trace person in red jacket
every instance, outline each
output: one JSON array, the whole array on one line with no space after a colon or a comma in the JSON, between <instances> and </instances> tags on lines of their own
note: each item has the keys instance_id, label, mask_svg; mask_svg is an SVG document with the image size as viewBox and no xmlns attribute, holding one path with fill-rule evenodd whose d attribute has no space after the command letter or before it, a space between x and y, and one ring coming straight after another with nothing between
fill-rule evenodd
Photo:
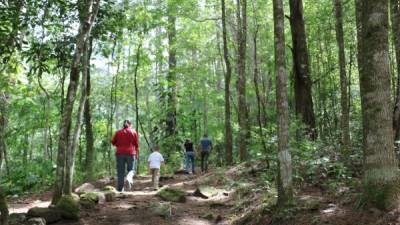
<instances>
[{"instance_id":1,"label":"person in red jacket","mask_svg":"<svg viewBox=\"0 0 400 225\"><path fill-rule=\"evenodd\" d=\"M116 148L117 172L118 181L117 188L118 191L123 191L124 184L125 170L127 164L127 172L134 171L135 167L135 163L139 156L139 146L138 135L136 131L131 129L131 123L129 120L125 120L123 124L123 128L116 132L112 139L112 143Z\"/></svg>"}]
</instances>

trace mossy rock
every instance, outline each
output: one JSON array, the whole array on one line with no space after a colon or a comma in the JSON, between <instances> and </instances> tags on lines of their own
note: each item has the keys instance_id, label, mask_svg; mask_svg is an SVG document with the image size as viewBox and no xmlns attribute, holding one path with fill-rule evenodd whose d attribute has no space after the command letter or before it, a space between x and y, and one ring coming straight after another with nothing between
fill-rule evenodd
<instances>
[{"instance_id":1,"label":"mossy rock","mask_svg":"<svg viewBox=\"0 0 400 225\"><path fill-rule=\"evenodd\" d=\"M42 208L36 207L28 210L26 217L29 219L30 218L35 218L39 217L44 219L48 224L57 222L61 220L61 213L58 209L54 208Z\"/></svg>"},{"instance_id":2,"label":"mossy rock","mask_svg":"<svg viewBox=\"0 0 400 225\"><path fill-rule=\"evenodd\" d=\"M85 183L75 189L75 193L81 194L95 191L95 186L93 184L89 183Z\"/></svg>"},{"instance_id":3,"label":"mossy rock","mask_svg":"<svg viewBox=\"0 0 400 225\"><path fill-rule=\"evenodd\" d=\"M108 185L104 187L100 190L102 191L107 192L111 191L109 192L117 192L116 188L110 185Z\"/></svg>"},{"instance_id":4,"label":"mossy rock","mask_svg":"<svg viewBox=\"0 0 400 225\"><path fill-rule=\"evenodd\" d=\"M106 191L105 193L104 191L105 201L107 202L111 202L115 200L117 194L115 193L117 192L111 191Z\"/></svg>"},{"instance_id":5,"label":"mossy rock","mask_svg":"<svg viewBox=\"0 0 400 225\"><path fill-rule=\"evenodd\" d=\"M200 218L208 220L213 220L214 219L214 215L211 213L206 213L201 216L200 217Z\"/></svg>"},{"instance_id":6,"label":"mossy rock","mask_svg":"<svg viewBox=\"0 0 400 225\"><path fill-rule=\"evenodd\" d=\"M12 213L14 214L10 214L8 220L9 221L9 225L18 225L23 224L23 223L26 219L26 213Z\"/></svg>"},{"instance_id":7,"label":"mossy rock","mask_svg":"<svg viewBox=\"0 0 400 225\"><path fill-rule=\"evenodd\" d=\"M80 197L80 203L83 207L88 208L94 208L94 206L100 203L104 203L106 200L105 193L101 192L90 192L88 193L82 194Z\"/></svg>"},{"instance_id":8,"label":"mossy rock","mask_svg":"<svg viewBox=\"0 0 400 225\"><path fill-rule=\"evenodd\" d=\"M174 202L178 202L182 203L186 202L186 193L183 191L178 189L172 188L163 188L165 189L161 189L157 194L162 200L167 201Z\"/></svg>"},{"instance_id":9,"label":"mossy rock","mask_svg":"<svg viewBox=\"0 0 400 225\"><path fill-rule=\"evenodd\" d=\"M78 220L79 218L80 208L79 201L76 200L73 196L69 195L64 195L59 201L56 206L56 208L60 210L61 215L63 219Z\"/></svg>"},{"instance_id":10,"label":"mossy rock","mask_svg":"<svg viewBox=\"0 0 400 225\"><path fill-rule=\"evenodd\" d=\"M215 187L209 186L199 186L195 191L193 194L193 196L200 197L206 199L213 197L217 195L218 195L219 191Z\"/></svg>"},{"instance_id":11,"label":"mossy rock","mask_svg":"<svg viewBox=\"0 0 400 225\"><path fill-rule=\"evenodd\" d=\"M80 197L80 200L83 201L90 201L96 203L100 202L99 201L99 193L95 192L89 192L84 194L83 193Z\"/></svg>"},{"instance_id":12,"label":"mossy rock","mask_svg":"<svg viewBox=\"0 0 400 225\"><path fill-rule=\"evenodd\" d=\"M160 216L166 218L166 217L170 217L172 216L171 203L169 202L161 202L163 203L157 202L151 202L149 206L150 209L155 215Z\"/></svg>"},{"instance_id":13,"label":"mossy rock","mask_svg":"<svg viewBox=\"0 0 400 225\"><path fill-rule=\"evenodd\" d=\"M308 210L318 210L320 207L320 200L316 198L311 198L307 199L304 203L304 208Z\"/></svg>"},{"instance_id":14,"label":"mossy rock","mask_svg":"<svg viewBox=\"0 0 400 225\"><path fill-rule=\"evenodd\" d=\"M24 224L27 225L46 225L46 221L48 225L48 222L43 218L38 217L34 218L31 218L27 220Z\"/></svg>"}]
</instances>

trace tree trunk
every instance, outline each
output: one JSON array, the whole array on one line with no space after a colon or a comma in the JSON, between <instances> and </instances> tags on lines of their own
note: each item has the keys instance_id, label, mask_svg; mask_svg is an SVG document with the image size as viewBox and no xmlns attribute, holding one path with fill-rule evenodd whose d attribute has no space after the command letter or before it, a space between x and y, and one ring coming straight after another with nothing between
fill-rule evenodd
<instances>
[{"instance_id":1,"label":"tree trunk","mask_svg":"<svg viewBox=\"0 0 400 225\"><path fill-rule=\"evenodd\" d=\"M135 98L135 116L136 120L135 124L136 132L139 132L139 122L140 124L139 115L139 111L138 88L137 80L139 65L140 67L140 58L142 43L143 39L142 37L137 48L136 57L136 62L134 74L134 86L135 92L134 90ZM136 173L139 174L140 172L140 164L139 155L138 155L136 167Z\"/></svg>"},{"instance_id":2,"label":"tree trunk","mask_svg":"<svg viewBox=\"0 0 400 225\"><path fill-rule=\"evenodd\" d=\"M390 0L391 15L392 29L392 37L394 45L395 51L396 64L397 74L397 82L396 86L397 86L396 92L394 109L393 118L393 126L395 137L394 135L395 140L399 140L400 138L400 1L398 0Z\"/></svg>"},{"instance_id":3,"label":"tree trunk","mask_svg":"<svg viewBox=\"0 0 400 225\"><path fill-rule=\"evenodd\" d=\"M66 154L67 150L70 145L70 141L69 139L72 116L73 108L76 96L77 89L79 82L79 67L83 50L84 45L90 34L98 9L100 5L100 0L88 0L85 8L87 11L84 18L80 23L79 31L77 39L76 47L72 62L70 73L70 78L66 100L62 114L59 135L58 152L57 161L56 178L52 201L53 204L56 204L63 194L63 190L65 178Z\"/></svg>"},{"instance_id":4,"label":"tree trunk","mask_svg":"<svg viewBox=\"0 0 400 225\"><path fill-rule=\"evenodd\" d=\"M274 0L273 3L275 47L275 60L276 86L276 101L278 120L278 183L278 205L283 206L291 202L293 197L291 155L289 148L289 114L288 105L287 82L287 78L285 66L285 53L284 20L284 13L282 0Z\"/></svg>"},{"instance_id":5,"label":"tree trunk","mask_svg":"<svg viewBox=\"0 0 400 225\"><path fill-rule=\"evenodd\" d=\"M334 7L335 11L336 23L336 36L338 48L339 59L340 79L341 101L341 132L342 156L344 161L348 161L350 153L350 142L349 119L349 109L347 89L348 83L347 81L346 70L345 47L344 42L343 22L342 13L342 0L333 0Z\"/></svg>"},{"instance_id":6,"label":"tree trunk","mask_svg":"<svg viewBox=\"0 0 400 225\"><path fill-rule=\"evenodd\" d=\"M391 97L389 61L388 26L389 28L388 15L388 0L363 0L361 14L361 41L360 88L363 123L364 174L363 180L364 188L363 193L366 201L372 203L381 208L390 209L397 207L399 200L399 182L397 158L394 149L392 122Z\"/></svg>"},{"instance_id":7,"label":"tree trunk","mask_svg":"<svg viewBox=\"0 0 400 225\"><path fill-rule=\"evenodd\" d=\"M303 123L307 126L306 131L309 136L313 139L316 139L317 133L315 129L316 127L312 96L312 84L310 76L310 68L305 26L303 12L303 0L289 0L290 12L290 21L292 37L294 82L295 96L295 104L296 114Z\"/></svg>"},{"instance_id":8,"label":"tree trunk","mask_svg":"<svg viewBox=\"0 0 400 225\"><path fill-rule=\"evenodd\" d=\"M85 122L86 142L86 148L85 177L86 181L93 181L94 179L93 163L94 161L94 144L93 129L91 115L91 106L90 102L91 88L90 64L90 62L93 44L92 39L90 39L89 50L89 56L87 64L88 66L87 70L86 93L87 99L86 99L84 115Z\"/></svg>"},{"instance_id":9,"label":"tree trunk","mask_svg":"<svg viewBox=\"0 0 400 225\"><path fill-rule=\"evenodd\" d=\"M176 62L177 64L176 55L176 17L174 14L174 9L175 5L173 4L171 0L168 0L168 22L167 26L168 40L168 53L169 53L167 83L168 87L167 94L168 98L167 103L167 119L166 117L167 124L167 128L166 132L167 136L171 136L175 135L176 130Z\"/></svg>"},{"instance_id":10,"label":"tree trunk","mask_svg":"<svg viewBox=\"0 0 400 225\"><path fill-rule=\"evenodd\" d=\"M7 119L6 114L7 103L6 94L2 92L0 92L0 174L3 167L3 166L5 159L6 144L5 139L5 135L7 123Z\"/></svg>"},{"instance_id":11,"label":"tree trunk","mask_svg":"<svg viewBox=\"0 0 400 225\"><path fill-rule=\"evenodd\" d=\"M75 164L75 157L76 153L79 143L80 138L82 121L83 119L84 109L86 102L87 94L86 90L87 86L87 80L89 57L88 40L84 46L82 61L82 81L80 90L81 94L77 112L77 117L72 137L72 141L67 150L66 159L66 172L64 188L64 193L69 195L72 193L73 179Z\"/></svg>"},{"instance_id":12,"label":"tree trunk","mask_svg":"<svg viewBox=\"0 0 400 225\"><path fill-rule=\"evenodd\" d=\"M238 137L239 157L241 161L246 161L248 154L247 150L248 140L248 110L246 98L246 52L247 18L247 0L237 0L237 36L238 40L237 63L237 68L238 78L237 82L238 98L238 104L239 108L238 117L239 130Z\"/></svg>"},{"instance_id":13,"label":"tree trunk","mask_svg":"<svg viewBox=\"0 0 400 225\"><path fill-rule=\"evenodd\" d=\"M222 18L223 45L224 55L224 60L226 65L225 82L225 139L225 150L226 164L230 166L233 162L233 141L232 143L233 138L232 133L231 116L230 93L230 86L232 73L232 69L229 57L228 46L227 36L226 21L226 17L225 0L221 0Z\"/></svg>"},{"instance_id":14,"label":"tree trunk","mask_svg":"<svg viewBox=\"0 0 400 225\"><path fill-rule=\"evenodd\" d=\"M8 225L8 221L9 213L6 199L6 195L3 189L0 186L0 225Z\"/></svg>"}]
</instances>

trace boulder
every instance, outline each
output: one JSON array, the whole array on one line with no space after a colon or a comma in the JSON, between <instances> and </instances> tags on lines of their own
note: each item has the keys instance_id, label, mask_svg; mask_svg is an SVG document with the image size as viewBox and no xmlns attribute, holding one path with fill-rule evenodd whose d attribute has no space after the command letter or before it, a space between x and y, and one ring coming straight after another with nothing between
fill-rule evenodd
<instances>
[{"instance_id":1,"label":"boulder","mask_svg":"<svg viewBox=\"0 0 400 225\"><path fill-rule=\"evenodd\" d=\"M116 188L110 185L108 185L104 187L100 190L106 192L108 191L117 192Z\"/></svg>"},{"instance_id":2,"label":"boulder","mask_svg":"<svg viewBox=\"0 0 400 225\"><path fill-rule=\"evenodd\" d=\"M110 191L106 191L105 193L104 191L105 201L107 202L111 202L115 200L116 196L116 192Z\"/></svg>"},{"instance_id":3,"label":"boulder","mask_svg":"<svg viewBox=\"0 0 400 225\"><path fill-rule=\"evenodd\" d=\"M26 219L26 213L13 213L15 214L10 214L8 219L9 221L9 225L18 225L23 224L23 223Z\"/></svg>"},{"instance_id":4,"label":"boulder","mask_svg":"<svg viewBox=\"0 0 400 225\"><path fill-rule=\"evenodd\" d=\"M206 199L213 197L217 195L218 195L219 191L215 187L209 186L199 186L195 191L193 194L193 196L194 196Z\"/></svg>"},{"instance_id":5,"label":"boulder","mask_svg":"<svg viewBox=\"0 0 400 225\"><path fill-rule=\"evenodd\" d=\"M85 183L75 189L75 193L79 194L80 195L84 193L92 192L95 191L95 186L90 183Z\"/></svg>"},{"instance_id":6,"label":"boulder","mask_svg":"<svg viewBox=\"0 0 400 225\"><path fill-rule=\"evenodd\" d=\"M26 217L29 219L30 218L38 218L36 217L42 218L49 224L57 222L61 220L61 213L58 209L54 208L44 208L34 207L36 208L31 208L27 213Z\"/></svg>"},{"instance_id":7,"label":"boulder","mask_svg":"<svg viewBox=\"0 0 400 225\"><path fill-rule=\"evenodd\" d=\"M149 206L149 207L153 214L154 214L158 216L164 217L164 218L172 216L171 203L169 202L151 202Z\"/></svg>"},{"instance_id":8,"label":"boulder","mask_svg":"<svg viewBox=\"0 0 400 225\"><path fill-rule=\"evenodd\" d=\"M182 203L186 202L186 193L183 191L178 189L172 188L163 188L165 189L161 189L157 194L161 199L165 201L178 202Z\"/></svg>"},{"instance_id":9,"label":"boulder","mask_svg":"<svg viewBox=\"0 0 400 225\"><path fill-rule=\"evenodd\" d=\"M80 204L86 208L92 208L97 204L101 203L101 204L105 202L106 200L105 194L101 192L90 192L88 193L82 194L80 197Z\"/></svg>"},{"instance_id":10,"label":"boulder","mask_svg":"<svg viewBox=\"0 0 400 225\"><path fill-rule=\"evenodd\" d=\"M27 220L24 224L27 225L46 225L46 220L43 218L38 217L34 218L31 218Z\"/></svg>"},{"instance_id":11,"label":"boulder","mask_svg":"<svg viewBox=\"0 0 400 225\"><path fill-rule=\"evenodd\" d=\"M78 202L75 198L70 195L66 195L61 198L57 204L56 207L60 212L61 213L61 217L65 219L76 220L80 219L79 218L80 210L79 200Z\"/></svg>"}]
</instances>

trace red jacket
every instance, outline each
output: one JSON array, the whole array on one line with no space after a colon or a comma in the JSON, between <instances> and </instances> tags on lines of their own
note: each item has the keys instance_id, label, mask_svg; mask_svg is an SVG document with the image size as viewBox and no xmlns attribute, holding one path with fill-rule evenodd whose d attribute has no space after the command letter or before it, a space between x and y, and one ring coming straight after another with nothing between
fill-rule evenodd
<instances>
[{"instance_id":1,"label":"red jacket","mask_svg":"<svg viewBox=\"0 0 400 225\"><path fill-rule=\"evenodd\" d=\"M138 136L137 132L129 128L124 128L119 130L115 133L115 134L112 139L112 144L116 146L117 152L116 150L116 155L135 155L139 156L139 145Z\"/></svg>"}]
</instances>

